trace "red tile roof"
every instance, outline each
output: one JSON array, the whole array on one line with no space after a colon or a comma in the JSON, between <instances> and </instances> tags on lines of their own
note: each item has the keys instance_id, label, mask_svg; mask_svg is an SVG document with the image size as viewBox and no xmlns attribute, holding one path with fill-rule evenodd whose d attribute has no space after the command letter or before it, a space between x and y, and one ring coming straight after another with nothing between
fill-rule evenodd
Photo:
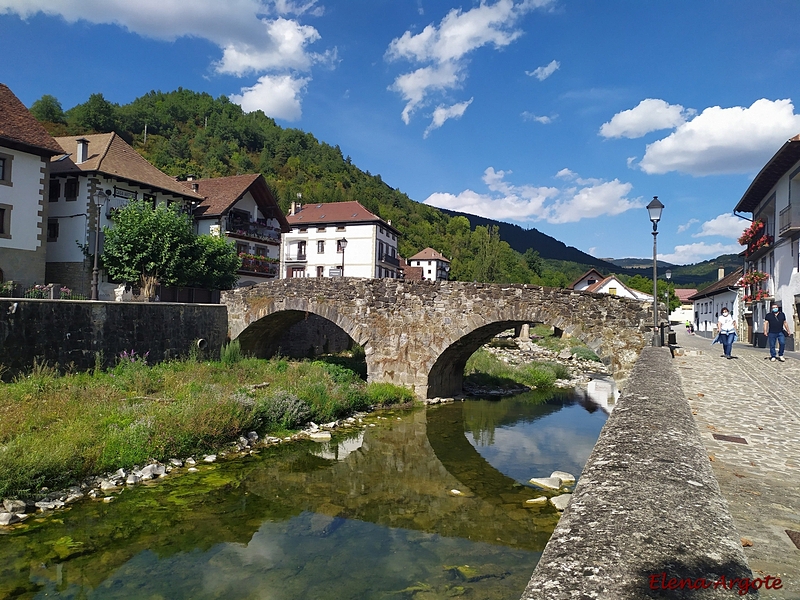
<instances>
[{"instance_id":1,"label":"red tile roof","mask_svg":"<svg viewBox=\"0 0 800 600\"><path fill-rule=\"evenodd\" d=\"M262 214L267 218L274 218L278 220L285 231L289 230L288 222L282 213L263 176L258 173L180 182L188 190L194 190L204 198L195 211L195 215L199 218L207 218L216 217L226 214L240 198L250 191Z\"/></svg>"},{"instance_id":2,"label":"red tile roof","mask_svg":"<svg viewBox=\"0 0 800 600\"><path fill-rule=\"evenodd\" d=\"M304 224L312 225L377 222L399 235L397 230L369 211L357 201L349 201L318 204L304 204L301 209L293 215L287 216L288 224L294 226Z\"/></svg>"},{"instance_id":3,"label":"red tile roof","mask_svg":"<svg viewBox=\"0 0 800 600\"><path fill-rule=\"evenodd\" d=\"M43 156L51 156L62 153L61 147L6 85L0 83L0 145Z\"/></svg>"},{"instance_id":4,"label":"red tile roof","mask_svg":"<svg viewBox=\"0 0 800 600\"><path fill-rule=\"evenodd\" d=\"M739 268L739 269L727 276L713 283L707 287L691 296L687 299L692 301L711 296L730 290L732 288L739 288L738 283L743 274L743 268Z\"/></svg>"},{"instance_id":5,"label":"red tile roof","mask_svg":"<svg viewBox=\"0 0 800 600\"><path fill-rule=\"evenodd\" d=\"M682 302L688 301L691 296L697 293L697 289L687 289L675 288L674 292L678 299Z\"/></svg>"},{"instance_id":6,"label":"red tile roof","mask_svg":"<svg viewBox=\"0 0 800 600\"><path fill-rule=\"evenodd\" d=\"M96 134L61 137L55 138L66 156L56 157L51 162L51 175L66 175L97 172L133 183L157 189L193 200L201 200L202 196L188 189L181 183L161 171L150 163L115 133ZM75 163L79 138L88 140L87 160L79 164Z\"/></svg>"},{"instance_id":7,"label":"red tile roof","mask_svg":"<svg viewBox=\"0 0 800 600\"><path fill-rule=\"evenodd\" d=\"M449 263L450 261L441 254L432 248L428 247L414 255L407 260L437 260Z\"/></svg>"}]
</instances>

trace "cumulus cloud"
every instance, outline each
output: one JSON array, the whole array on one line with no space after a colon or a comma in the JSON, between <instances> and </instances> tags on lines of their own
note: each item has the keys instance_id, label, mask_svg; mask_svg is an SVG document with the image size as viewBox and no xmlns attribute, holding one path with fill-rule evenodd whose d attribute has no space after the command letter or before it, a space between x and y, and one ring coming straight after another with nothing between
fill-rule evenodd
<instances>
[{"instance_id":1,"label":"cumulus cloud","mask_svg":"<svg viewBox=\"0 0 800 600\"><path fill-rule=\"evenodd\" d=\"M600 135L607 138L638 138L650 132L665 129L672 129L684 123L688 117L696 113L693 109L686 109L680 105L671 105L661 99L645 99L632 109L622 111L613 116L609 122L603 124L600 129Z\"/></svg>"},{"instance_id":2,"label":"cumulus cloud","mask_svg":"<svg viewBox=\"0 0 800 600\"><path fill-rule=\"evenodd\" d=\"M429 95L435 92L444 92L458 88L466 78L467 70L466 56L472 52L487 45L498 49L508 46L523 33L515 26L520 17L534 8L548 5L554 0L525 0L518 2L511 0L499 0L493 4L482 3L471 10L451 9L438 25L429 24L421 32L414 34L408 30L390 42L384 57L389 61L405 60L422 66L413 71L399 75L389 89L400 93L406 103L401 115L404 122L408 125L412 113L425 104Z\"/></svg>"},{"instance_id":3,"label":"cumulus cloud","mask_svg":"<svg viewBox=\"0 0 800 600\"><path fill-rule=\"evenodd\" d=\"M427 138L430 132L441 127L448 119L457 119L462 117L468 106L472 103L473 99L471 97L470 100L449 106L439 105L434 111L432 117L432 121L425 131L423 137Z\"/></svg>"},{"instance_id":4,"label":"cumulus cloud","mask_svg":"<svg viewBox=\"0 0 800 600\"><path fill-rule=\"evenodd\" d=\"M301 96L309 80L302 78L296 78L290 75L263 75L254 86L242 89L242 93L231 95L231 101L241 106L244 111L251 112L259 109L270 115L290 121L295 121L301 117Z\"/></svg>"},{"instance_id":5,"label":"cumulus cloud","mask_svg":"<svg viewBox=\"0 0 800 600\"><path fill-rule=\"evenodd\" d=\"M795 114L792 101L788 99L772 101L767 99L756 100L750 107L722 108L718 106L707 108L694 118L678 126L676 130L667 137L647 145L645 154L639 165L644 172L650 174L661 174L674 171L700 176L715 174L744 173L756 171L776 152L785 141L800 131L800 115Z\"/></svg>"},{"instance_id":6,"label":"cumulus cloud","mask_svg":"<svg viewBox=\"0 0 800 600\"><path fill-rule=\"evenodd\" d=\"M309 79L300 74L308 72L314 64L330 61L335 57L335 51L316 53L310 51L309 46L321 38L315 27L300 24L294 17L321 14L322 10L315 0L229 0L223 3L216 0L194 0L189 8L183 0L140 0L134 3L121 0L63 0L59 2L48 0L0 0L0 14L16 14L25 20L39 13L60 17L71 23L85 21L94 24L114 24L140 36L170 41L183 37L193 37L206 39L220 48L222 57L212 64L217 73L236 75L291 74L294 87L306 85ZM247 96L249 91L263 84L261 80L252 88L246 88L232 99ZM255 107L268 112L274 102ZM269 113L280 118L285 118L283 114Z\"/></svg>"},{"instance_id":7,"label":"cumulus cloud","mask_svg":"<svg viewBox=\"0 0 800 600\"><path fill-rule=\"evenodd\" d=\"M554 72L560 68L560 62L556 60L552 60L549 64L545 66L541 66L532 71L524 71L527 75L535 77L540 81L544 80L551 76Z\"/></svg>"},{"instance_id":8,"label":"cumulus cloud","mask_svg":"<svg viewBox=\"0 0 800 600\"><path fill-rule=\"evenodd\" d=\"M682 233L688 230L693 225L700 222L697 218L692 218L684 224L680 225L677 229L677 233Z\"/></svg>"},{"instance_id":9,"label":"cumulus cloud","mask_svg":"<svg viewBox=\"0 0 800 600\"><path fill-rule=\"evenodd\" d=\"M524 185L514 185L505 178L512 173L490 167L484 171L483 180L489 192L479 193L469 189L457 194L438 192L430 195L423 203L443 208L495 219L521 222L545 220L554 224L574 222L587 218L619 214L633 208L643 207L643 203L638 199L628 198L633 185L616 180L606 181L592 178L586 179L567 169L562 169L555 177L564 180L564 187Z\"/></svg>"},{"instance_id":10,"label":"cumulus cloud","mask_svg":"<svg viewBox=\"0 0 800 600\"><path fill-rule=\"evenodd\" d=\"M733 239L737 239L745 228L747 222L731 213L724 213L702 224L700 232L696 233L691 237L719 236Z\"/></svg>"},{"instance_id":11,"label":"cumulus cloud","mask_svg":"<svg viewBox=\"0 0 800 600\"><path fill-rule=\"evenodd\" d=\"M723 244L721 243L709 244L702 242L683 245L676 245L672 253L664 254L658 254L658 259L675 264L686 264L695 263L725 254L739 253L742 247L737 244Z\"/></svg>"}]
</instances>

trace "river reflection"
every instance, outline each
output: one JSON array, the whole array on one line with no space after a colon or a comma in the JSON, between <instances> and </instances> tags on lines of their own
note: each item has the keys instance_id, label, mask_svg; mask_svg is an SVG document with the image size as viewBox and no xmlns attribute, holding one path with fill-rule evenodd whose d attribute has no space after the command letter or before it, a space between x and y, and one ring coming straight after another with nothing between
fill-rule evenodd
<instances>
[{"instance_id":1,"label":"river reflection","mask_svg":"<svg viewBox=\"0 0 800 600\"><path fill-rule=\"evenodd\" d=\"M375 425L342 433L329 444L295 443L263 450L260 455L202 466L199 471L121 492L112 503L88 501L45 519L30 520L0 538L0 597L5 598L347 598L442 598L458 596L489 598L519 598L559 516L552 508L526 509L523 501L541 494L523 484L530 478L559 469L579 474L605 420L604 411L589 412L580 405L584 396L567 394L547 399L526 395L495 402L473 401L401 412L384 412L369 420Z\"/></svg>"}]
</instances>

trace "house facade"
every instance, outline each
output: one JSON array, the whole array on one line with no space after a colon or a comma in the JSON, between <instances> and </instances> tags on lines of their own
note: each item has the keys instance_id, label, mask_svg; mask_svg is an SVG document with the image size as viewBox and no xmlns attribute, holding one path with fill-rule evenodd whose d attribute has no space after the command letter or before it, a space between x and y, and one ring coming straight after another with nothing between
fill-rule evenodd
<instances>
[{"instance_id":1,"label":"house facade","mask_svg":"<svg viewBox=\"0 0 800 600\"><path fill-rule=\"evenodd\" d=\"M400 262L398 256L398 241L400 234L391 224L382 220L356 201L303 205L294 202L290 213L286 218L291 231L284 234L280 270L282 278L305 277L335 277L339 276L369 278L400 278Z\"/></svg>"},{"instance_id":2,"label":"house facade","mask_svg":"<svg viewBox=\"0 0 800 600\"><path fill-rule=\"evenodd\" d=\"M187 189L204 197L194 212L197 233L224 237L235 245L242 262L237 285L243 287L279 277L282 235L289 232L290 228L263 176L259 174L249 174L201 180L189 178L184 183Z\"/></svg>"},{"instance_id":3,"label":"house facade","mask_svg":"<svg viewBox=\"0 0 800 600\"><path fill-rule=\"evenodd\" d=\"M737 335L741 341L746 339L746 325L743 320L742 302L743 292L740 283L743 273L743 269L739 269L727 276L721 271L718 281L689 297L693 307L693 321L696 334L710 338L716 337L716 328L722 308L728 308L737 326Z\"/></svg>"},{"instance_id":4,"label":"house facade","mask_svg":"<svg viewBox=\"0 0 800 600\"><path fill-rule=\"evenodd\" d=\"M800 134L787 141L776 153L757 175L735 207L734 214L744 213L749 215L751 221L739 241L744 247L744 320L747 326L747 340L763 346L763 322L773 300L781 304L792 332L796 332L800 322L798 315L800 311ZM794 350L794 336L787 339L787 349Z\"/></svg>"},{"instance_id":5,"label":"house facade","mask_svg":"<svg viewBox=\"0 0 800 600\"><path fill-rule=\"evenodd\" d=\"M671 323L685 324L687 321L694 322L694 302L690 298L697 293L697 289L691 289L677 288L673 290L681 305L675 309L670 313L669 318Z\"/></svg>"},{"instance_id":6,"label":"house facade","mask_svg":"<svg viewBox=\"0 0 800 600\"><path fill-rule=\"evenodd\" d=\"M437 251L429 247L407 259L407 264L412 267L418 267L422 268L422 279L430 281L436 281L441 280L445 281L449 279L450 265L450 261Z\"/></svg>"},{"instance_id":7,"label":"house facade","mask_svg":"<svg viewBox=\"0 0 800 600\"><path fill-rule=\"evenodd\" d=\"M49 178L50 158L62 152L61 148L6 85L0 84L0 281L14 281L26 287L45 282L46 268Z\"/></svg>"},{"instance_id":8,"label":"house facade","mask_svg":"<svg viewBox=\"0 0 800 600\"><path fill-rule=\"evenodd\" d=\"M614 275L605 277L594 269L590 269L568 287L577 291L582 291L614 295L637 300L653 302L653 296L628 287L623 283Z\"/></svg>"},{"instance_id":9,"label":"house facade","mask_svg":"<svg viewBox=\"0 0 800 600\"><path fill-rule=\"evenodd\" d=\"M112 214L130 201L143 200L154 204L178 202L189 215L204 198L153 166L115 133L55 138L62 152L51 160L48 197L46 282L60 283L72 289L74 293L90 295L93 248L98 216L100 230L107 226L113 226ZM100 299L113 300L105 286L101 286ZM106 275L101 271L101 283Z\"/></svg>"}]
</instances>

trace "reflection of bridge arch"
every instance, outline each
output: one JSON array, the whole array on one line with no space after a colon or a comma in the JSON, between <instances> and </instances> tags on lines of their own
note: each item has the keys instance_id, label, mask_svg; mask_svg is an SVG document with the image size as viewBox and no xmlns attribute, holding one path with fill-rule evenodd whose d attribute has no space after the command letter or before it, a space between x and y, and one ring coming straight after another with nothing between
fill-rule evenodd
<instances>
[{"instance_id":1,"label":"reflection of bridge arch","mask_svg":"<svg viewBox=\"0 0 800 600\"><path fill-rule=\"evenodd\" d=\"M225 293L222 300L228 307L230 337L240 339L243 349L258 356L267 356L275 351L279 339L289 327L309 314L317 315L334 323L365 349L369 381L386 381L410 387L422 398L460 393L464 366L469 355L499 332L522 323L545 323L556 327L588 344L620 378L626 377L645 342L648 307L640 302L612 296L525 285L494 285L453 282L423 283L384 279L377 280L339 278L278 280Z\"/></svg>"}]
</instances>

